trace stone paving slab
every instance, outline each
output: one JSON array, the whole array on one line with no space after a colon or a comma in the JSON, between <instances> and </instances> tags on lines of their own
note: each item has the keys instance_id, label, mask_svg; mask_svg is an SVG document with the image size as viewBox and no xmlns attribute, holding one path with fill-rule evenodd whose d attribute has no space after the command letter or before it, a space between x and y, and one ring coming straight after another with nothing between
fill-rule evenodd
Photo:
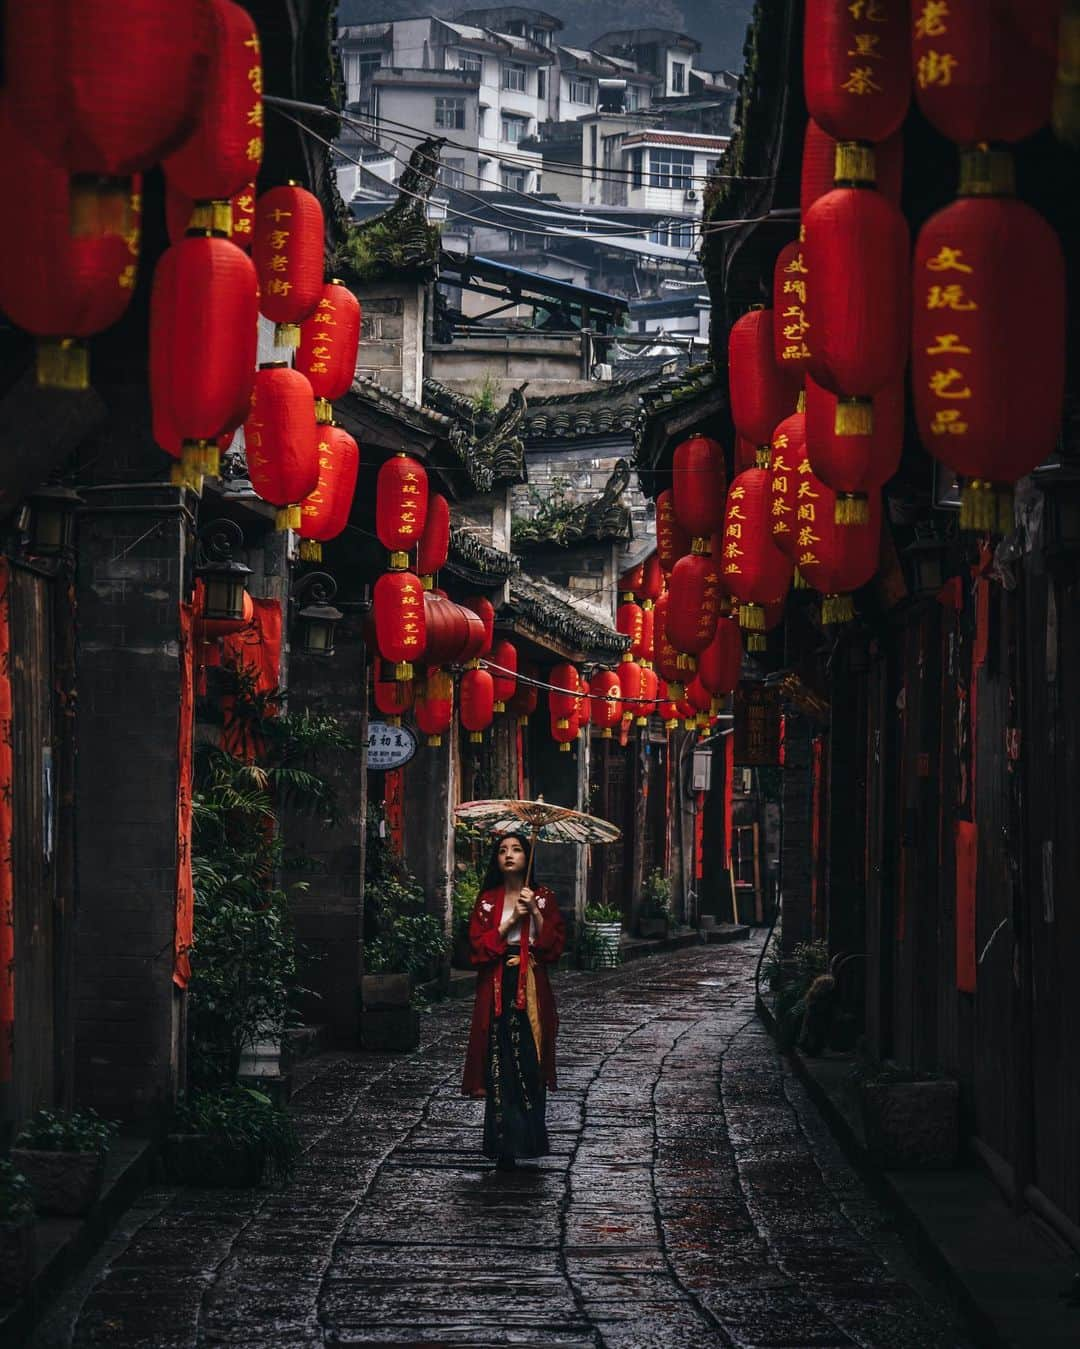
<instances>
[{"instance_id":1,"label":"stone paving slab","mask_svg":"<svg viewBox=\"0 0 1080 1349\"><path fill-rule=\"evenodd\" d=\"M560 1010L560 1090L548 1099L553 1155L510 1174L496 1173L480 1154L482 1106L457 1095L470 1007L453 1000L424 1017L421 1049L410 1056L332 1052L302 1064L293 1107L306 1149L290 1185L252 1192L162 1190L146 1197L88 1276L40 1331L37 1349L180 1349L352 1345L522 1345L632 1349L732 1346L742 1349L971 1349L954 1310L909 1261L895 1230L825 1133L804 1094L753 1015L753 972L760 945L756 939L731 945L696 946L602 974L562 971L555 977Z\"/></svg>"}]
</instances>

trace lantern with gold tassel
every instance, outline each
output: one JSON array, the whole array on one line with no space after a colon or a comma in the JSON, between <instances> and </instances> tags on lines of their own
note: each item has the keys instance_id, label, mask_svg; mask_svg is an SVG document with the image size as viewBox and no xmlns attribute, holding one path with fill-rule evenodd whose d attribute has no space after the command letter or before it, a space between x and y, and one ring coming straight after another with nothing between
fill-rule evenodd
<instances>
[{"instance_id":1,"label":"lantern with gold tassel","mask_svg":"<svg viewBox=\"0 0 1080 1349\"><path fill-rule=\"evenodd\" d=\"M898 469L902 450L904 427L904 389L902 379L887 385L872 397L874 432L869 436L838 434L836 428L838 398L808 376L806 382L805 446L808 459L815 476L836 492L836 521L841 524L865 523L869 518L868 497L880 490Z\"/></svg>"},{"instance_id":2,"label":"lantern with gold tassel","mask_svg":"<svg viewBox=\"0 0 1080 1349\"><path fill-rule=\"evenodd\" d=\"M580 730L586 730L591 723L592 716L591 682L579 675L579 697L577 705L577 713Z\"/></svg>"},{"instance_id":3,"label":"lantern with gold tassel","mask_svg":"<svg viewBox=\"0 0 1080 1349\"><path fill-rule=\"evenodd\" d=\"M374 699L377 710L391 726L400 726L403 714L413 706L414 690L412 683L381 679L376 671L374 682Z\"/></svg>"},{"instance_id":4,"label":"lantern with gold tassel","mask_svg":"<svg viewBox=\"0 0 1080 1349\"><path fill-rule=\"evenodd\" d=\"M617 675L619 682L622 707L622 719L624 723L632 722L641 715L641 710L647 698L647 687L645 670L638 662L624 659L618 668Z\"/></svg>"},{"instance_id":5,"label":"lantern with gold tassel","mask_svg":"<svg viewBox=\"0 0 1080 1349\"><path fill-rule=\"evenodd\" d=\"M378 472L376 488L376 531L380 541L390 554L389 565L392 570L403 570L409 565L408 552L419 542L425 525L429 491L426 471L418 461L400 452L384 462Z\"/></svg>"},{"instance_id":6,"label":"lantern with gold tassel","mask_svg":"<svg viewBox=\"0 0 1080 1349\"><path fill-rule=\"evenodd\" d=\"M729 388L732 419L739 434L755 444L757 465L767 468L770 460L772 432L780 420L793 410L800 376L776 360L774 352L773 312L766 309L757 309L744 314L734 323L729 334L728 353Z\"/></svg>"},{"instance_id":7,"label":"lantern with gold tassel","mask_svg":"<svg viewBox=\"0 0 1080 1349\"><path fill-rule=\"evenodd\" d=\"M272 188L258 197L256 202L253 256L260 284L260 312L275 324L275 344L295 348L300 344L300 324L313 313L323 293L325 231L322 207L315 195L293 182Z\"/></svg>"},{"instance_id":8,"label":"lantern with gold tassel","mask_svg":"<svg viewBox=\"0 0 1080 1349\"><path fill-rule=\"evenodd\" d=\"M691 551L699 554L708 552L710 536L718 527L723 515L726 474L722 447L716 441L701 435L694 435L676 447L673 457L673 501L676 517L682 527L691 537Z\"/></svg>"},{"instance_id":9,"label":"lantern with gold tassel","mask_svg":"<svg viewBox=\"0 0 1080 1349\"><path fill-rule=\"evenodd\" d=\"M228 200L228 213L217 203L200 203L167 182L165 203L167 232L171 243L177 243L191 229L212 229L224 234L227 221L229 239L249 255L253 245L255 194L255 182L248 182Z\"/></svg>"},{"instance_id":10,"label":"lantern with gold tassel","mask_svg":"<svg viewBox=\"0 0 1080 1349\"><path fill-rule=\"evenodd\" d=\"M495 612L493 604L485 595L467 597L463 602L465 607L473 611L482 621L485 635L483 647L478 654L485 657L491 652L494 638L494 630Z\"/></svg>"},{"instance_id":11,"label":"lantern with gold tassel","mask_svg":"<svg viewBox=\"0 0 1080 1349\"><path fill-rule=\"evenodd\" d=\"M804 526L799 535L796 559L800 573L808 585L822 594L822 621L827 624L846 623L855 616L851 594L869 582L878 568L880 551L881 517L880 493L875 491L868 499L869 510L865 521L842 526L836 522L834 495L831 490L814 477L807 480L812 484L819 508L816 520Z\"/></svg>"},{"instance_id":12,"label":"lantern with gold tassel","mask_svg":"<svg viewBox=\"0 0 1080 1349\"><path fill-rule=\"evenodd\" d=\"M800 206L803 219L817 199L840 185L850 185L855 181L874 185L883 196L895 205L900 205L903 170L903 136L899 131L879 143L855 142L850 138L835 139L811 119L807 124L804 136L800 189Z\"/></svg>"},{"instance_id":13,"label":"lantern with gold tassel","mask_svg":"<svg viewBox=\"0 0 1080 1349\"><path fill-rule=\"evenodd\" d=\"M807 480L813 476L806 450L805 413L795 413L779 424L774 434L773 468L770 480L769 527L775 545L794 562L797 550L797 536L806 523L815 521L820 504ZM794 588L803 589L806 583L796 568L793 579Z\"/></svg>"},{"instance_id":14,"label":"lantern with gold tassel","mask_svg":"<svg viewBox=\"0 0 1080 1349\"><path fill-rule=\"evenodd\" d=\"M655 607L651 601L646 601L643 607L642 633L639 654L639 659L650 668L655 663Z\"/></svg>"},{"instance_id":15,"label":"lantern with gold tassel","mask_svg":"<svg viewBox=\"0 0 1080 1349\"><path fill-rule=\"evenodd\" d=\"M897 0L876 0L872 3L853 4L850 0L807 0L804 25L804 92L811 119L840 141L880 142L899 130L910 102L911 78L907 44L908 5Z\"/></svg>"},{"instance_id":16,"label":"lantern with gold tassel","mask_svg":"<svg viewBox=\"0 0 1080 1349\"><path fill-rule=\"evenodd\" d=\"M450 525L450 511L448 502L441 493L429 493L424 527L417 546L417 570L421 577L425 589L430 590L434 584L434 575L441 570L446 563L449 549Z\"/></svg>"},{"instance_id":17,"label":"lantern with gold tassel","mask_svg":"<svg viewBox=\"0 0 1080 1349\"><path fill-rule=\"evenodd\" d=\"M553 727L565 731L572 721L576 720L579 689L579 677L577 669L569 663L560 663L550 670L547 682L552 686L548 694L549 709Z\"/></svg>"},{"instance_id":18,"label":"lantern with gold tassel","mask_svg":"<svg viewBox=\"0 0 1080 1349\"><path fill-rule=\"evenodd\" d=\"M621 574L619 578L618 589L624 599L629 600L634 599L643 581L644 573L643 563L639 563Z\"/></svg>"},{"instance_id":19,"label":"lantern with gold tassel","mask_svg":"<svg viewBox=\"0 0 1080 1349\"><path fill-rule=\"evenodd\" d=\"M459 694L459 714L462 726L468 733L470 743L478 744L483 742L483 732L491 726L494 713L494 683L491 673L485 669L473 667L465 670L462 676Z\"/></svg>"},{"instance_id":20,"label":"lantern with gold tassel","mask_svg":"<svg viewBox=\"0 0 1080 1349\"><path fill-rule=\"evenodd\" d=\"M722 593L719 560L707 554L693 553L679 560L672 573L668 592L669 600L666 612L666 635L672 646L680 653L677 663L679 671L692 671L696 665L696 658L712 641L720 609Z\"/></svg>"},{"instance_id":21,"label":"lantern with gold tassel","mask_svg":"<svg viewBox=\"0 0 1080 1349\"><path fill-rule=\"evenodd\" d=\"M664 574L658 554L655 550L647 556L642 565L642 578L636 597L641 601L643 609L650 610L663 592L665 583Z\"/></svg>"},{"instance_id":22,"label":"lantern with gold tassel","mask_svg":"<svg viewBox=\"0 0 1080 1349\"><path fill-rule=\"evenodd\" d=\"M739 623L752 634L763 630L765 619L764 606L782 599L791 585L792 561L774 544L771 527L771 475L768 471L754 468L735 477L728 493L724 527L722 573L725 587L739 602Z\"/></svg>"},{"instance_id":23,"label":"lantern with gold tassel","mask_svg":"<svg viewBox=\"0 0 1080 1349\"><path fill-rule=\"evenodd\" d=\"M630 651L636 658L641 655L644 626L644 614L642 608L635 602L625 600L616 607L616 631L630 639Z\"/></svg>"},{"instance_id":24,"label":"lantern with gold tassel","mask_svg":"<svg viewBox=\"0 0 1080 1349\"><path fill-rule=\"evenodd\" d=\"M775 365L791 372L789 379L800 379L805 374L810 358L810 350L807 340L808 327L807 308L808 275L803 241L799 239L785 245L778 255L774 268L773 291L773 309L769 312L772 320L773 356ZM756 466L756 448L750 439L740 435L736 455L737 471Z\"/></svg>"},{"instance_id":25,"label":"lantern with gold tassel","mask_svg":"<svg viewBox=\"0 0 1080 1349\"><path fill-rule=\"evenodd\" d=\"M416 682L413 709L413 714L417 727L427 738L427 747L439 747L442 743L442 737L451 730L453 718L453 679L450 673L438 667L429 667L423 677Z\"/></svg>"},{"instance_id":26,"label":"lantern with gold tassel","mask_svg":"<svg viewBox=\"0 0 1080 1349\"><path fill-rule=\"evenodd\" d=\"M739 683L743 650L741 632L737 621L732 617L721 617L717 623L714 638L698 659L697 677L715 702L710 711L715 712L719 710L716 701L722 696L733 692Z\"/></svg>"},{"instance_id":27,"label":"lantern with gold tassel","mask_svg":"<svg viewBox=\"0 0 1080 1349\"><path fill-rule=\"evenodd\" d=\"M594 725L600 728L600 737L604 739L612 739L612 731L619 723L622 717L621 693L622 689L618 673L609 669L603 669L596 672L590 682L590 689L593 699L591 718Z\"/></svg>"},{"instance_id":28,"label":"lantern with gold tassel","mask_svg":"<svg viewBox=\"0 0 1080 1349\"><path fill-rule=\"evenodd\" d=\"M1054 451L1060 429L1065 375L1065 277L1063 253L1055 231L1033 208L1006 195L979 196L982 186L996 179L1000 191L1008 186L1008 156L994 151L997 168L976 152L962 157L961 197L925 223L916 245L912 364L915 409L920 438L928 452L962 476L961 527L978 530L1011 528L1011 486Z\"/></svg>"},{"instance_id":29,"label":"lantern with gold tassel","mask_svg":"<svg viewBox=\"0 0 1080 1349\"><path fill-rule=\"evenodd\" d=\"M248 473L254 490L261 498L277 507L276 529L301 528L301 504L317 486L319 477L318 428L315 422L313 394L305 376L281 363L270 363L261 366L255 376L250 408L244 427ZM247 262L243 254L233 246L223 243Z\"/></svg>"},{"instance_id":30,"label":"lantern with gold tassel","mask_svg":"<svg viewBox=\"0 0 1080 1349\"><path fill-rule=\"evenodd\" d=\"M501 638L493 642L488 658L494 683L494 711L500 713L505 712L517 689L517 677L518 657L516 648L509 639Z\"/></svg>"},{"instance_id":31,"label":"lantern with gold tassel","mask_svg":"<svg viewBox=\"0 0 1080 1349\"><path fill-rule=\"evenodd\" d=\"M354 498L359 466L359 451L354 438L338 426L319 426L318 447L319 479L315 490L301 503L300 542L300 558L306 561L322 561L322 544L339 536L346 527Z\"/></svg>"},{"instance_id":32,"label":"lantern with gold tassel","mask_svg":"<svg viewBox=\"0 0 1080 1349\"><path fill-rule=\"evenodd\" d=\"M393 666L393 678L399 682L411 681L413 677L413 663L425 655L426 637L425 593L417 576L407 571L391 571L378 576L374 587L372 608L378 648L381 658Z\"/></svg>"},{"instance_id":33,"label":"lantern with gold tassel","mask_svg":"<svg viewBox=\"0 0 1080 1349\"><path fill-rule=\"evenodd\" d=\"M665 575L669 575L677 560L689 552L691 547L691 541L689 536L679 523L674 509L674 495L672 489L666 489L659 494L656 504L656 521L657 555L661 568Z\"/></svg>"},{"instance_id":34,"label":"lantern with gold tassel","mask_svg":"<svg viewBox=\"0 0 1080 1349\"><path fill-rule=\"evenodd\" d=\"M314 312L301 323L299 343L294 366L309 378L316 398L316 416L321 423L332 420L332 402L344 396L351 388L355 375L362 317L359 299L339 280L334 280L324 286Z\"/></svg>"},{"instance_id":35,"label":"lantern with gold tassel","mask_svg":"<svg viewBox=\"0 0 1080 1349\"><path fill-rule=\"evenodd\" d=\"M679 652L670 639L667 628L670 599L670 592L665 592L657 602L654 611L654 656L656 667L661 677L667 682L672 698L677 699L683 695L683 672L679 664Z\"/></svg>"}]
</instances>

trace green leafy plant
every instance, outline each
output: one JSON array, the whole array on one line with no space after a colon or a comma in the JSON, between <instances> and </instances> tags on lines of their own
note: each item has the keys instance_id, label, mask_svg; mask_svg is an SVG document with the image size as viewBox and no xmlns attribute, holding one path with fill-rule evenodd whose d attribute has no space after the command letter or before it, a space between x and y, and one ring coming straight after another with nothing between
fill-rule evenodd
<instances>
[{"instance_id":1,"label":"green leafy plant","mask_svg":"<svg viewBox=\"0 0 1080 1349\"><path fill-rule=\"evenodd\" d=\"M672 893L670 881L661 868L654 868L647 877L642 888L642 897L641 916L647 918L670 918Z\"/></svg>"},{"instance_id":2,"label":"green leafy plant","mask_svg":"<svg viewBox=\"0 0 1080 1349\"><path fill-rule=\"evenodd\" d=\"M432 965L446 954L448 943L438 919L430 913L415 914L397 913L388 916L381 932L365 949L365 967L369 973L408 973L417 978L424 977Z\"/></svg>"},{"instance_id":3,"label":"green leafy plant","mask_svg":"<svg viewBox=\"0 0 1080 1349\"><path fill-rule=\"evenodd\" d=\"M0 1161L0 1223L15 1224L34 1214L34 1200L32 1187L28 1178L15 1168L9 1160L4 1159Z\"/></svg>"},{"instance_id":4,"label":"green leafy plant","mask_svg":"<svg viewBox=\"0 0 1080 1349\"><path fill-rule=\"evenodd\" d=\"M92 1110L63 1113L42 1109L23 1128L16 1137L15 1146L32 1150L63 1152L104 1152L110 1147L117 1131L116 1123L102 1119Z\"/></svg>"},{"instance_id":5,"label":"green leafy plant","mask_svg":"<svg viewBox=\"0 0 1080 1349\"><path fill-rule=\"evenodd\" d=\"M613 906L593 904L586 907L584 914L585 923L609 924L622 922L622 911Z\"/></svg>"},{"instance_id":6,"label":"green leafy plant","mask_svg":"<svg viewBox=\"0 0 1080 1349\"><path fill-rule=\"evenodd\" d=\"M799 1035L807 1005L807 994L815 980L828 972L829 958L827 945L822 939L808 943L800 943L795 946L789 959L782 959L778 950L769 952L762 968L770 987L775 993L774 1012L777 1018L782 1042L788 1045L794 1044Z\"/></svg>"},{"instance_id":7,"label":"green leafy plant","mask_svg":"<svg viewBox=\"0 0 1080 1349\"><path fill-rule=\"evenodd\" d=\"M498 382L490 371L486 371L476 392L472 395L471 400L475 413L491 416L496 412L498 405L497 397L498 391Z\"/></svg>"},{"instance_id":8,"label":"green leafy plant","mask_svg":"<svg viewBox=\"0 0 1080 1349\"><path fill-rule=\"evenodd\" d=\"M173 1119L173 1132L211 1136L229 1146L242 1149L259 1171L271 1180L285 1181L291 1176L300 1152L299 1139L289 1112L273 1103L265 1094L249 1088L234 1086L214 1091L196 1090L179 1100Z\"/></svg>"}]
</instances>

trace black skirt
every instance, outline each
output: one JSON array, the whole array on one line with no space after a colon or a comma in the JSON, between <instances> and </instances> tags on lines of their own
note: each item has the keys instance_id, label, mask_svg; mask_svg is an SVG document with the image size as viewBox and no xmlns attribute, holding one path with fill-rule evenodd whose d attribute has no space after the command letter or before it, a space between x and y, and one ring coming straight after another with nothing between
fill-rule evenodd
<instances>
[{"instance_id":1,"label":"black skirt","mask_svg":"<svg viewBox=\"0 0 1080 1349\"><path fill-rule=\"evenodd\" d=\"M532 1031L527 1012L514 1007L520 966L504 964L501 975L502 1015L492 1018L488 1044L483 1153L490 1158L531 1158L547 1155L549 1148L545 1121L546 1095Z\"/></svg>"}]
</instances>

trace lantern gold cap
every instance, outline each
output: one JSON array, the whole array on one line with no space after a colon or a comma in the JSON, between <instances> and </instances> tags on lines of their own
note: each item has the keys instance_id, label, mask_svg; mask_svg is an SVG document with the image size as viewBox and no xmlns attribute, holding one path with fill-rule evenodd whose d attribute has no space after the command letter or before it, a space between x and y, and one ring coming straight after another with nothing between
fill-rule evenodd
<instances>
[{"instance_id":1,"label":"lantern gold cap","mask_svg":"<svg viewBox=\"0 0 1080 1349\"><path fill-rule=\"evenodd\" d=\"M89 388L89 355L87 345L79 339L63 338L59 339L42 339L38 341L36 355L36 382L39 387L81 390Z\"/></svg>"},{"instance_id":2,"label":"lantern gold cap","mask_svg":"<svg viewBox=\"0 0 1080 1349\"><path fill-rule=\"evenodd\" d=\"M333 408L331 403L326 399L321 397L317 397L314 404L315 410L315 418L318 425L333 425Z\"/></svg>"},{"instance_id":3,"label":"lantern gold cap","mask_svg":"<svg viewBox=\"0 0 1080 1349\"><path fill-rule=\"evenodd\" d=\"M874 146L865 143L854 141L841 141L836 144L834 167L834 182L838 185L867 187L876 185L876 168Z\"/></svg>"},{"instance_id":4,"label":"lantern gold cap","mask_svg":"<svg viewBox=\"0 0 1080 1349\"><path fill-rule=\"evenodd\" d=\"M400 550L395 550L390 552L389 561L389 569L396 571L407 570L409 561L407 552Z\"/></svg>"},{"instance_id":5,"label":"lantern gold cap","mask_svg":"<svg viewBox=\"0 0 1080 1349\"><path fill-rule=\"evenodd\" d=\"M958 196L1011 196L1015 194L1015 169L1012 154L1007 150L982 144L961 150Z\"/></svg>"}]
</instances>

